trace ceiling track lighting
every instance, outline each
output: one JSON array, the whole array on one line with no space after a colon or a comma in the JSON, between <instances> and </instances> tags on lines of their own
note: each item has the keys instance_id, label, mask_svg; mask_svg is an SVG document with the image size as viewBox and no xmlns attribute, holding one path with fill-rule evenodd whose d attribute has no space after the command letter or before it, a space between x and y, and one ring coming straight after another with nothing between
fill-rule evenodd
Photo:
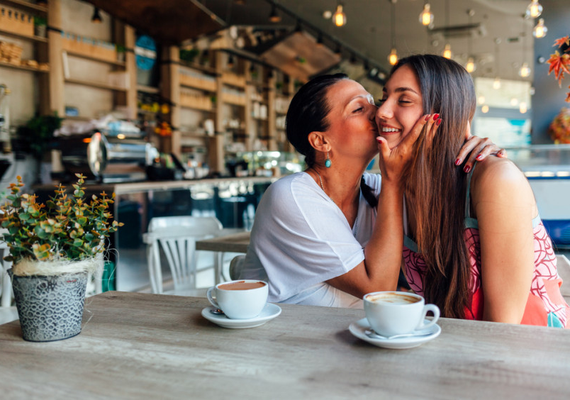
<instances>
[{"instance_id":1,"label":"ceiling track lighting","mask_svg":"<svg viewBox=\"0 0 570 400\"><path fill-rule=\"evenodd\" d=\"M525 17L523 14L523 30L521 34L522 38L522 63L521 67L519 71L519 75L523 78L525 78L529 77L531 73L531 69L526 61L526 45L525 47L526 41L526 30L525 32L526 25L525 21Z\"/></svg>"},{"instance_id":2,"label":"ceiling track lighting","mask_svg":"<svg viewBox=\"0 0 570 400\"><path fill-rule=\"evenodd\" d=\"M526 16L531 18L535 18L539 17L542 13L543 9L542 5L537 1L539 0L532 0L530 4L528 6L526 10Z\"/></svg>"},{"instance_id":3,"label":"ceiling track lighting","mask_svg":"<svg viewBox=\"0 0 570 400\"><path fill-rule=\"evenodd\" d=\"M446 43L442 55L445 58L450 59L452 58L452 54L451 47L449 43ZM449 28L449 0L446 0L445 5L445 26Z\"/></svg>"},{"instance_id":4,"label":"ceiling track lighting","mask_svg":"<svg viewBox=\"0 0 570 400\"><path fill-rule=\"evenodd\" d=\"M422 25L427 26L431 25L432 24L434 20L434 16L430 9L431 7L429 3L425 1L424 6L424 7L422 11L419 16L419 21Z\"/></svg>"},{"instance_id":5,"label":"ceiling track lighting","mask_svg":"<svg viewBox=\"0 0 570 400\"><path fill-rule=\"evenodd\" d=\"M99 8L95 7L94 6L94 11L91 20L94 23L102 23L102 18L100 14Z\"/></svg>"},{"instance_id":6,"label":"ceiling track lighting","mask_svg":"<svg viewBox=\"0 0 570 400\"><path fill-rule=\"evenodd\" d=\"M493 82L493 88L497 90L501 88L500 71L500 56L499 45L502 41L498 38L495 38L495 78Z\"/></svg>"},{"instance_id":7,"label":"ceiling track lighting","mask_svg":"<svg viewBox=\"0 0 570 400\"><path fill-rule=\"evenodd\" d=\"M396 0L391 0L391 18L390 22L391 28L391 51L388 57L388 60L391 66L396 65L398 61L398 56L397 51L395 45L395 4Z\"/></svg>"},{"instance_id":8,"label":"ceiling track lighting","mask_svg":"<svg viewBox=\"0 0 570 400\"><path fill-rule=\"evenodd\" d=\"M278 13L275 4L273 4L272 7L271 12L269 17L269 21L273 23L276 23L281 22L281 17Z\"/></svg>"},{"instance_id":9,"label":"ceiling track lighting","mask_svg":"<svg viewBox=\"0 0 570 400\"><path fill-rule=\"evenodd\" d=\"M538 39L545 37L548 31L548 29L544 24L544 19L540 18L536 26L534 27L533 32L533 36Z\"/></svg>"},{"instance_id":10,"label":"ceiling track lighting","mask_svg":"<svg viewBox=\"0 0 570 400\"><path fill-rule=\"evenodd\" d=\"M347 19L346 15L343 10L343 5L340 3L338 3L334 14L333 15L332 19L334 24L338 27L341 27L347 24Z\"/></svg>"},{"instance_id":11,"label":"ceiling track lighting","mask_svg":"<svg viewBox=\"0 0 570 400\"><path fill-rule=\"evenodd\" d=\"M468 73L473 73L476 69L476 65L474 59L471 54L472 43L472 39L471 34L468 38L468 58L467 63L465 67ZM472 23L472 17L475 13L474 10L470 9L467 11L468 15L468 20L470 26Z\"/></svg>"}]
</instances>

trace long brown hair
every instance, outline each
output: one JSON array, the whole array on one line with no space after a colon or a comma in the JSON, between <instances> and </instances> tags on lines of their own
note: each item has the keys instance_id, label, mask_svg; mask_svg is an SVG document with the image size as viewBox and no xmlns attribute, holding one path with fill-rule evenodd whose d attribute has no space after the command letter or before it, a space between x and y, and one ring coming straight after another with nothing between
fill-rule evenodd
<instances>
[{"instance_id":1,"label":"long brown hair","mask_svg":"<svg viewBox=\"0 0 570 400\"><path fill-rule=\"evenodd\" d=\"M471 270L468 251L464 238L465 201L467 185L467 176L462 170L462 166L453 167L456 156L464 142L466 130L474 114L476 105L474 85L469 73L458 63L437 55L418 55L404 58L393 68L392 73L403 65L411 67L419 79L425 113L440 113L442 122L431 144L423 134L416 144L414 157L410 167L410 178L407 182L406 189L416 214L416 241L427 266L423 284L426 301L438 305L445 317L464 318L465 309L471 307Z\"/></svg>"}]
</instances>

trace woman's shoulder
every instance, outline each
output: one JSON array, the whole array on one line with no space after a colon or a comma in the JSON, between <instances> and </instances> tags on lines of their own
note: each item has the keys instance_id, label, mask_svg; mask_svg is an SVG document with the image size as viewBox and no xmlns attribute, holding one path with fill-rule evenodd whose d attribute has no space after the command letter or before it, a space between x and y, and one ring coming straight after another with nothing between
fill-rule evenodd
<instances>
[{"instance_id":1,"label":"woman's shoulder","mask_svg":"<svg viewBox=\"0 0 570 400\"><path fill-rule=\"evenodd\" d=\"M506 198L532 196L532 191L527 179L521 170L511 160L495 157L487 157L484 161L477 164L473 174L471 189L474 197L486 197L491 196L496 197L499 195Z\"/></svg>"}]
</instances>

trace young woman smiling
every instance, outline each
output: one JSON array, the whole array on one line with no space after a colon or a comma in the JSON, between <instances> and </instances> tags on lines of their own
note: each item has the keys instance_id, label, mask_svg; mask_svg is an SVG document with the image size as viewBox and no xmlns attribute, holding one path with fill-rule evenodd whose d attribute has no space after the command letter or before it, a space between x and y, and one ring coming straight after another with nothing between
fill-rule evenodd
<instances>
[{"instance_id":1,"label":"young woman smiling","mask_svg":"<svg viewBox=\"0 0 570 400\"><path fill-rule=\"evenodd\" d=\"M358 83L341 74L317 77L303 86L293 98L287 114L287 136L293 146L306 157L307 171L283 177L267 189L258 207L243 271L240 278L263 279L269 283L269 301L340 307L362 307L362 296L367 292L396 289L400 269L403 238L402 219L402 201L405 170L414 142L423 129L433 135L438 127L433 119L419 118L410 126L409 135L391 149L385 139L378 138L378 129L375 121L376 107L371 95ZM475 138L467 143L459 157L464 157L473 149L483 157L498 149L488 141ZM380 150L380 175L365 173L366 168Z\"/></svg>"},{"instance_id":2,"label":"young woman smiling","mask_svg":"<svg viewBox=\"0 0 570 400\"><path fill-rule=\"evenodd\" d=\"M435 113L441 125L435 135L421 134L414 149L405 188L404 228L406 235L403 251L406 277L412 289L440 307L444 316L451 317L548 326L567 327L569 308L560 293L561 280L557 274L555 257L550 239L540 219L532 190L523 173L509 160L492 157L475 168L462 167L449 168L465 139L464 133L473 117L476 105L474 86L469 73L455 62L433 54L404 58L396 64L384 89L384 95L376 117L381 135L391 148L413 133L414 123L425 113Z\"/></svg>"}]
</instances>

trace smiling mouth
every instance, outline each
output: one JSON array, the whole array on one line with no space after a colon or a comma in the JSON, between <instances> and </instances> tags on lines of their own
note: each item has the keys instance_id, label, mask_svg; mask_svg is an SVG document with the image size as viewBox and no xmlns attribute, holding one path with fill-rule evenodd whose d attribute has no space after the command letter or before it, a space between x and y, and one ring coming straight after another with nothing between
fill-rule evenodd
<instances>
[{"instance_id":1,"label":"smiling mouth","mask_svg":"<svg viewBox=\"0 0 570 400\"><path fill-rule=\"evenodd\" d=\"M380 133L385 134L392 134L399 133L402 131L399 129L388 127L381 127L380 132Z\"/></svg>"}]
</instances>

